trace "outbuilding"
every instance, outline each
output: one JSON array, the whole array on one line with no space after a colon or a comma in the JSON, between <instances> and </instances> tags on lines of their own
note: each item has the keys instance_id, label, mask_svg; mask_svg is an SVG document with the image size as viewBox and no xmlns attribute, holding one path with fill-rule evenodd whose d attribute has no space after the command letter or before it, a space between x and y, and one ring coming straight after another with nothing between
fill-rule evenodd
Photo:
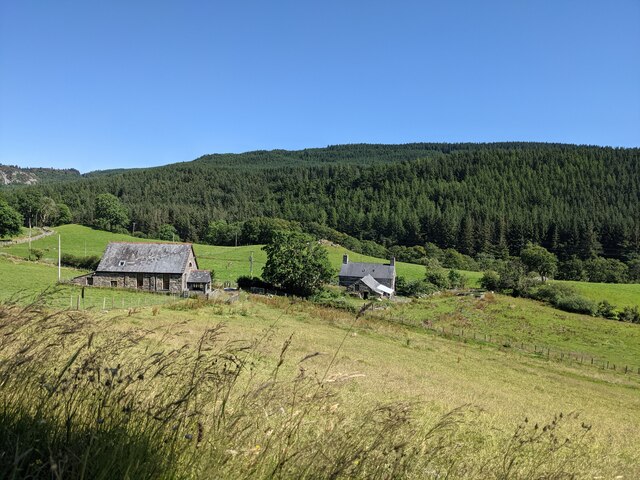
<instances>
[{"instance_id":1,"label":"outbuilding","mask_svg":"<svg viewBox=\"0 0 640 480\"><path fill-rule=\"evenodd\" d=\"M110 242L107 247L95 272L73 279L74 283L90 286L137 289L146 291L179 294L197 293L208 294L211 289L211 275L209 271L199 270L192 244L129 242Z\"/></svg>"}]
</instances>

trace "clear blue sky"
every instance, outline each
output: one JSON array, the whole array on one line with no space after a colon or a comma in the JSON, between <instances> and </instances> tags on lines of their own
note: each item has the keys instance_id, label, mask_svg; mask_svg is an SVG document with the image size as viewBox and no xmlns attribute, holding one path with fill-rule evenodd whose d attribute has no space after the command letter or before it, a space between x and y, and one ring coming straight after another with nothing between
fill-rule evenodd
<instances>
[{"instance_id":1,"label":"clear blue sky","mask_svg":"<svg viewBox=\"0 0 640 480\"><path fill-rule=\"evenodd\" d=\"M279 148L296 149L357 142L400 143L419 141L539 141L640 147L640 0L387 1L132 1L0 0L0 162L28 166L74 167L83 170L154 165L190 160L203 154Z\"/></svg>"}]
</instances>

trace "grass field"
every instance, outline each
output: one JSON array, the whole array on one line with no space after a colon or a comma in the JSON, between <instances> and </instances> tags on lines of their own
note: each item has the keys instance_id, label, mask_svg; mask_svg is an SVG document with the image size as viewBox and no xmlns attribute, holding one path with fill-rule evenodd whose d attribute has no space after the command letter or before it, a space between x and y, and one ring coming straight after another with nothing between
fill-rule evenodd
<instances>
[{"instance_id":1,"label":"grass field","mask_svg":"<svg viewBox=\"0 0 640 480\"><path fill-rule=\"evenodd\" d=\"M0 301L16 296L21 298L21 303L29 303L46 291L47 304L56 308L77 308L102 310L109 309L133 308L148 305L165 304L175 299L170 296L120 289L86 288L84 294L84 298L78 298L82 293L82 288L74 285L57 285L58 275L58 270L56 266L44 263L25 261L0 255ZM84 271L62 267L60 276L63 281L85 273Z\"/></svg>"},{"instance_id":2,"label":"grass field","mask_svg":"<svg viewBox=\"0 0 640 480\"><path fill-rule=\"evenodd\" d=\"M304 365L307 370L320 373L329 366L334 352L339 352L329 372L336 378L351 378L345 382L340 402L348 412L364 410L377 402L416 401L427 419L461 405L469 405L481 412L475 420L475 433L465 440L471 445L476 434L478 457L488 461L500 439L510 435L522 419L541 423L559 413L580 412L581 420L593 424L593 435L590 440L588 461L584 461L582 475L633 478L640 476L640 453L635 446L640 443L640 376L623 375L588 367L547 361L504 350L442 339L427 332L366 318L357 321L343 312L316 307L306 302L292 302L283 298L245 297L239 303L183 312L162 309L156 318L147 310L118 321L119 328L167 326L184 320L188 328L181 330L181 342L193 342L204 329L218 322L224 322L228 338L260 338L269 330L270 340L265 346L265 358L277 359L281 342L293 335L289 356L288 373L293 375L298 368L298 360L316 352L315 358ZM584 349L591 343L612 341L622 349L633 346L633 350L619 355L637 356L637 333L629 339L629 328L638 328L595 319L593 328L576 329L578 323L589 319L575 315L565 320L576 338L574 345ZM524 300L513 310L509 305L510 299L506 298L496 304L493 319L514 335L528 330L516 320L530 302ZM445 300L442 306L420 303L411 306L412 312L430 315L432 310L446 311L455 298ZM530 321L542 316L537 328L541 329L545 319L553 318L555 314L549 307L540 306L530 313ZM556 317L553 330L559 328L564 319Z\"/></svg>"},{"instance_id":3,"label":"grass field","mask_svg":"<svg viewBox=\"0 0 640 480\"><path fill-rule=\"evenodd\" d=\"M443 327L458 333L463 331L466 337L471 338L475 332L480 340L487 335L493 337L493 343L506 344L518 348L522 345L531 350L545 348L586 357L589 362L592 356L595 361L607 361L618 366L630 366L635 372L640 366L640 326L601 318L564 312L531 300L497 295L482 299L472 297L440 296L397 305L383 313L380 317L401 318L419 326L425 323L437 329Z\"/></svg>"},{"instance_id":4,"label":"grass field","mask_svg":"<svg viewBox=\"0 0 640 480\"><path fill-rule=\"evenodd\" d=\"M560 281L559 283L567 284L574 288L578 293L597 302L606 300L618 308L626 306L636 306L640 305L640 284L617 284L597 283L570 281Z\"/></svg>"},{"instance_id":5,"label":"grass field","mask_svg":"<svg viewBox=\"0 0 640 480\"><path fill-rule=\"evenodd\" d=\"M260 353L255 362L256 372L266 372L279 360L282 344L292 338L282 369L282 378L316 374L338 389L327 408L337 410L349 429L363 413L383 402L408 402L413 405L416 433L447 411L465 404L470 413L466 418L466 432L451 454L462 470L459 477L479 478L475 467L486 464L495 468L481 477L498 478L505 449L524 417L530 425L551 422L557 413L580 412L580 421L593 426L584 451L571 468L578 478L640 478L640 374L626 374L568 362L546 360L511 348L442 338L420 325L445 326L503 337L512 343L527 342L610 360L617 363L640 366L640 326L561 312L534 301L500 296L479 299L446 295L407 303L392 304L358 318L344 311L324 308L305 301L244 295L234 302L212 304L190 309L185 302L152 309L144 307L155 301L171 301L170 297L132 291L85 289L85 306L96 309L97 343L101 334L107 342L121 333L157 332L157 339L141 343L147 359L150 352L176 352L196 345L203 334L220 323L224 324L224 339L232 343L260 338ZM56 282L57 235L33 243L44 251L48 265L0 256L0 298L19 292L32 296ZM254 252L254 273L258 273L266 260L259 246L233 248L195 245L201 268L214 268L220 281L248 273L248 253ZM59 227L64 251L81 255L100 255L109 240L139 241L132 237L95 231L74 225ZM78 300L79 287L63 286L54 296L56 306L65 307ZM256 449L269 443L267 428L250 437L251 445L238 459L255 458ZM398 274L420 279L424 267L400 263ZM632 296L637 285L606 285L619 294L618 303ZM26 244L2 248L0 252L24 257L28 254ZM330 259L336 267L341 263L343 249L329 246ZM605 291L588 283L582 294L597 295ZM97 313L105 308L124 306L132 312ZM523 478L558 478L541 470ZM66 279L84 272L64 268L61 275ZM353 261L374 259L349 252ZM65 361L74 352L66 350L60 361ZM414 478L428 478L429 473L420 472ZM393 321L401 317L409 326ZM318 424L315 417L309 428Z\"/></svg>"}]
</instances>

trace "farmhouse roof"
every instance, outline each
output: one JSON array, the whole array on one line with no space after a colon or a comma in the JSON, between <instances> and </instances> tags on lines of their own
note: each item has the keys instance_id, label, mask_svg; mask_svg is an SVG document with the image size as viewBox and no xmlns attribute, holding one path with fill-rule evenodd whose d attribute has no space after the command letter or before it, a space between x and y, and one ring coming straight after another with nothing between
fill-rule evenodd
<instances>
[{"instance_id":1,"label":"farmhouse roof","mask_svg":"<svg viewBox=\"0 0 640 480\"><path fill-rule=\"evenodd\" d=\"M378 293L383 293L390 294L394 293L392 289L383 285L378 282L369 274L359 280L372 290Z\"/></svg>"},{"instance_id":2,"label":"farmhouse roof","mask_svg":"<svg viewBox=\"0 0 640 480\"><path fill-rule=\"evenodd\" d=\"M187 279L187 283L211 283L211 276L209 271L203 270L194 270L189 273Z\"/></svg>"},{"instance_id":3,"label":"farmhouse roof","mask_svg":"<svg viewBox=\"0 0 640 480\"><path fill-rule=\"evenodd\" d=\"M108 244L96 271L100 272L141 273L182 273L186 270L190 255L193 251L191 244L149 243L128 243L112 242Z\"/></svg>"},{"instance_id":4,"label":"farmhouse roof","mask_svg":"<svg viewBox=\"0 0 640 480\"><path fill-rule=\"evenodd\" d=\"M379 279L393 279L395 276L395 266L387 264L352 262L342 264L339 276L344 277L357 277L361 278L370 275L374 278Z\"/></svg>"}]
</instances>

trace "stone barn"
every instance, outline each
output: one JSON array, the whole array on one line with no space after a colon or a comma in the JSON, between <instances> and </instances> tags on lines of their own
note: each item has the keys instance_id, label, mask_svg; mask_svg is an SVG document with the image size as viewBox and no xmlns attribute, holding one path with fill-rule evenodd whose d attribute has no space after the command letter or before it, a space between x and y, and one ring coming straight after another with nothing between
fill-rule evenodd
<instances>
[{"instance_id":1,"label":"stone barn","mask_svg":"<svg viewBox=\"0 0 640 480\"><path fill-rule=\"evenodd\" d=\"M197 261L191 244L147 243L137 243L111 242L107 247L95 272L73 279L74 283L82 285L102 287L128 288L154 292L177 294L199 293L206 294L211 291L211 275L209 271L198 269Z\"/></svg>"},{"instance_id":2,"label":"stone barn","mask_svg":"<svg viewBox=\"0 0 640 480\"><path fill-rule=\"evenodd\" d=\"M363 297L368 297L369 295L384 296L392 296L395 291L396 270L395 269L395 258L391 259L389 264L368 263L358 262L350 262L347 254L344 254L339 277L339 285L347 288L348 291L357 292Z\"/></svg>"}]
</instances>

